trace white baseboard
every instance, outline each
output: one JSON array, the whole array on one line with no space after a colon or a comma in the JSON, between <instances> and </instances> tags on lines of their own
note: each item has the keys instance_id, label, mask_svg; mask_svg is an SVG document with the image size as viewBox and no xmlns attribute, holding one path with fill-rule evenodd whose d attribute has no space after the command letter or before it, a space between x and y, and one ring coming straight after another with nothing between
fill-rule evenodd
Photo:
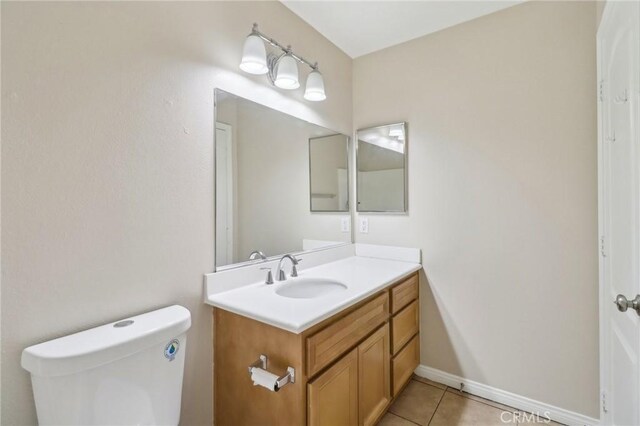
<instances>
[{"instance_id":1,"label":"white baseboard","mask_svg":"<svg viewBox=\"0 0 640 426\"><path fill-rule=\"evenodd\" d=\"M572 426L594 426L600 424L599 420L574 412L493 387L457 376L440 370L423 365L419 365L415 371L416 375L454 388L459 389L461 383L464 384L464 391L483 398L516 408L520 410L532 413L538 413L541 417L548 413L548 417L552 420L561 423Z\"/></svg>"}]
</instances>

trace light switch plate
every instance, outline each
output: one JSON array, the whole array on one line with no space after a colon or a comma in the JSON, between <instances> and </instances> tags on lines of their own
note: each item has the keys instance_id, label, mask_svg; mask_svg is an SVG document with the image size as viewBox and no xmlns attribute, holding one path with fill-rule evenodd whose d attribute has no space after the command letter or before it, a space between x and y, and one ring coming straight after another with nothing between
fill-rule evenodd
<instances>
[{"instance_id":1,"label":"light switch plate","mask_svg":"<svg viewBox=\"0 0 640 426\"><path fill-rule=\"evenodd\" d=\"M359 229L360 233L368 233L369 227L368 218L364 217L360 217L359 220Z\"/></svg>"},{"instance_id":2,"label":"light switch plate","mask_svg":"<svg viewBox=\"0 0 640 426\"><path fill-rule=\"evenodd\" d=\"M341 218L341 232L346 233L350 232L350 217L345 217Z\"/></svg>"}]
</instances>

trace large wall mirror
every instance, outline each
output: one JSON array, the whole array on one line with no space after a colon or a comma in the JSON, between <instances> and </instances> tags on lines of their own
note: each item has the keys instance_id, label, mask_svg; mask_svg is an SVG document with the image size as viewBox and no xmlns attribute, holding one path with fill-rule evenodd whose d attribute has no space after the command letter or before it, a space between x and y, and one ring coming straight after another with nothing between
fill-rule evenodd
<instances>
[{"instance_id":1,"label":"large wall mirror","mask_svg":"<svg viewBox=\"0 0 640 426\"><path fill-rule=\"evenodd\" d=\"M285 253L296 253L324 248L351 242L351 233L341 231L341 219L349 217L347 148L349 137L221 90L215 90L215 202L215 251L217 271L256 262L278 257Z\"/></svg>"},{"instance_id":2,"label":"large wall mirror","mask_svg":"<svg viewBox=\"0 0 640 426\"><path fill-rule=\"evenodd\" d=\"M407 195L407 127L405 122L357 130L357 212L406 213L408 204Z\"/></svg>"}]
</instances>

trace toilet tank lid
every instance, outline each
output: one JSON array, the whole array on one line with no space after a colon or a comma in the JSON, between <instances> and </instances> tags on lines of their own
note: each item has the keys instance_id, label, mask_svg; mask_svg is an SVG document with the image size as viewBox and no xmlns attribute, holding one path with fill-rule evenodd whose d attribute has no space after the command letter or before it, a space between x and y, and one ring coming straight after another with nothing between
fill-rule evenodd
<instances>
[{"instance_id":1,"label":"toilet tank lid","mask_svg":"<svg viewBox=\"0 0 640 426\"><path fill-rule=\"evenodd\" d=\"M23 350L21 362L22 367L37 376L58 376L72 374L112 362L163 342L170 344L173 339L187 331L191 325L191 316L189 310L179 305L175 305L114 322L32 346Z\"/></svg>"}]
</instances>

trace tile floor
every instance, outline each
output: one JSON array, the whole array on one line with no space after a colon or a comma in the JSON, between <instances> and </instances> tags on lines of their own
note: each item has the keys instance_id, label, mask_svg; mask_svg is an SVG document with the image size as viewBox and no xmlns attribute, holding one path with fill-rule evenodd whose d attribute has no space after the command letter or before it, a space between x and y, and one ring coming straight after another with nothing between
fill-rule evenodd
<instances>
[{"instance_id":1,"label":"tile floor","mask_svg":"<svg viewBox=\"0 0 640 426\"><path fill-rule=\"evenodd\" d=\"M534 416L516 409L492 401L477 397L429 380L415 376L412 379L378 424L378 426L461 426L524 425L533 424L559 426L559 424L542 418L536 423Z\"/></svg>"}]
</instances>

